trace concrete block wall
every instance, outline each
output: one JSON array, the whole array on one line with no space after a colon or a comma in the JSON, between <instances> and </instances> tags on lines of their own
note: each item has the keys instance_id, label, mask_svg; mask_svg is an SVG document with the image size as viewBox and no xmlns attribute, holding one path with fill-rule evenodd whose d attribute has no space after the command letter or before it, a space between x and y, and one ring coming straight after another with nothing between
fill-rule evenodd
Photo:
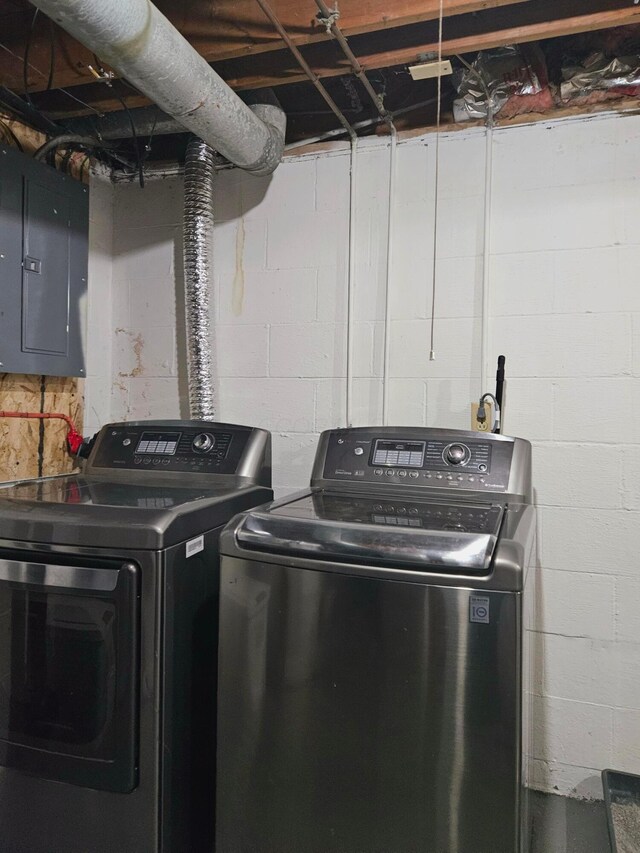
<instances>
[{"instance_id":1,"label":"concrete block wall","mask_svg":"<svg viewBox=\"0 0 640 853\"><path fill-rule=\"evenodd\" d=\"M113 187L109 179L101 173L93 173L90 181L89 248L87 304L87 372L84 389L85 408L83 430L85 435L91 435L110 419L111 409L111 390L113 382L112 352L114 333L112 317L112 289L114 198Z\"/></svg>"},{"instance_id":2,"label":"concrete block wall","mask_svg":"<svg viewBox=\"0 0 640 853\"><path fill-rule=\"evenodd\" d=\"M600 795L599 771L607 765L640 774L640 285L639 175L640 117L602 117L497 130L494 137L491 273L490 368L499 352L507 355L508 389L505 430L533 441L542 602L537 618L536 728L533 747L533 782L538 788L582 795ZM216 205L214 334L220 419L263 425L274 432L275 487L280 494L306 485L319 430L345 424L345 333L348 256L349 154L345 149L286 161L271 178L257 179L232 170L219 174ZM434 362L429 362L434 234L435 137L429 135L399 144L392 224L393 237L390 408L392 422L468 428L470 402L480 394L479 361L485 154L484 132L472 130L444 136L440 144L440 192L438 201ZM186 415L180 272L181 179L176 177L115 188L112 282L112 383L101 401L112 418ZM354 370L355 424L380 422L388 199L389 149L383 140L363 140L358 158Z\"/></svg>"}]
</instances>

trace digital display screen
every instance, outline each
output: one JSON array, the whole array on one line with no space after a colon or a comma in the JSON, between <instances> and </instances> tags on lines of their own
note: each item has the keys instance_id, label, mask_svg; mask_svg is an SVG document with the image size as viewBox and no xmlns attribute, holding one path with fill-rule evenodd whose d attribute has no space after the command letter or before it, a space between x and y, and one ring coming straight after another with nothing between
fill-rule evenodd
<instances>
[{"instance_id":1,"label":"digital display screen","mask_svg":"<svg viewBox=\"0 0 640 853\"><path fill-rule=\"evenodd\" d=\"M379 465L422 468L424 462L426 442L416 441L405 442L399 441L377 440L375 444L371 465Z\"/></svg>"},{"instance_id":2,"label":"digital display screen","mask_svg":"<svg viewBox=\"0 0 640 853\"><path fill-rule=\"evenodd\" d=\"M389 515L375 514L371 516L372 523L404 527L422 527L422 520L418 518L408 517L402 515L398 516L394 515Z\"/></svg>"},{"instance_id":3,"label":"digital display screen","mask_svg":"<svg viewBox=\"0 0 640 853\"><path fill-rule=\"evenodd\" d=\"M169 456L175 454L181 434L174 432L144 432L141 437L135 451L138 454L157 454Z\"/></svg>"}]
</instances>

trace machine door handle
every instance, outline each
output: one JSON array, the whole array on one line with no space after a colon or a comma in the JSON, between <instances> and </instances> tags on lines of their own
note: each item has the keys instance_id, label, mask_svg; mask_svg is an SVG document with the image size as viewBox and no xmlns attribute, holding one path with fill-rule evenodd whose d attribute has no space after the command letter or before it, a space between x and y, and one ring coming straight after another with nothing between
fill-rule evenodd
<instances>
[{"instance_id":1,"label":"machine door handle","mask_svg":"<svg viewBox=\"0 0 640 853\"><path fill-rule=\"evenodd\" d=\"M120 573L120 569L113 569L82 567L6 560L0 560L0 581L48 587L58 587L73 590L111 592L115 590ZM126 564L120 568L126 569L130 566Z\"/></svg>"}]
</instances>

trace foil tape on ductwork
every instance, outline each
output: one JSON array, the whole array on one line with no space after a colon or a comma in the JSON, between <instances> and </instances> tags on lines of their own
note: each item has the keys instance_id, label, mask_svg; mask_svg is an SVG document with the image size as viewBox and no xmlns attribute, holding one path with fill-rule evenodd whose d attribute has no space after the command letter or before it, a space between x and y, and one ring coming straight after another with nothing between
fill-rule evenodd
<instances>
[{"instance_id":1,"label":"foil tape on ductwork","mask_svg":"<svg viewBox=\"0 0 640 853\"><path fill-rule=\"evenodd\" d=\"M563 101L588 98L593 92L606 92L611 96L638 96L640 92L640 55L637 54L610 58L600 51L592 53L581 62L567 62L562 69L563 81L560 86L560 94Z\"/></svg>"},{"instance_id":2,"label":"foil tape on ductwork","mask_svg":"<svg viewBox=\"0 0 640 853\"><path fill-rule=\"evenodd\" d=\"M183 240L188 382L190 416L196 419L213 420L215 416L215 402L213 364L214 343L212 339L210 320L212 284L213 240L214 212L213 207L213 187L216 151L199 139L192 139L188 144L185 162Z\"/></svg>"},{"instance_id":3,"label":"foil tape on ductwork","mask_svg":"<svg viewBox=\"0 0 640 853\"><path fill-rule=\"evenodd\" d=\"M459 68L454 71L453 83L458 95L453 104L454 121L463 121L492 118L499 114L511 116L525 112L540 111L550 108L553 104L549 88L545 61L541 51L530 45L520 46L507 46L479 52L470 68Z\"/></svg>"}]
</instances>

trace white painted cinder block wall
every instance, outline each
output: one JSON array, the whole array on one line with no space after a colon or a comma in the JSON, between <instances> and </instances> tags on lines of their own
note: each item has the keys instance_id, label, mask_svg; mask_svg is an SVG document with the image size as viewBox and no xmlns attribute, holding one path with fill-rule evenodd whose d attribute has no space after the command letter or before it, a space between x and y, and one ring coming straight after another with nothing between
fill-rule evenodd
<instances>
[{"instance_id":1,"label":"white painted cinder block wall","mask_svg":"<svg viewBox=\"0 0 640 853\"><path fill-rule=\"evenodd\" d=\"M533 441L542 597L540 620L533 777L536 787L568 793L600 795L599 772L605 766L640 773L640 227L640 117L601 117L495 131L491 259L491 361L505 353L509 380L505 430ZM345 339L349 171L347 150L285 161L271 179L257 179L235 171L221 173L217 182L214 321L220 419L261 425L273 431L275 484L279 494L306 485L319 430L345 424ZM470 401L478 396L485 137L479 130L443 137L440 147L435 362L428 362L433 244L435 145L431 135L399 144L394 216L390 406L391 422L468 428ZM112 283L113 384L89 380L90 410L98 420L186 415L182 324L180 272L181 179L174 178L115 188ZM363 141L358 161L355 315L355 424L380 423L389 149L383 140Z\"/></svg>"},{"instance_id":2,"label":"white painted cinder block wall","mask_svg":"<svg viewBox=\"0 0 640 853\"><path fill-rule=\"evenodd\" d=\"M111 390L113 382L112 350L114 334L112 319L112 289L114 198L113 186L108 178L99 173L92 173L90 184L88 290L87 317L87 374L84 397L85 404L83 430L85 435L92 435L105 423L109 422L111 411Z\"/></svg>"}]
</instances>

